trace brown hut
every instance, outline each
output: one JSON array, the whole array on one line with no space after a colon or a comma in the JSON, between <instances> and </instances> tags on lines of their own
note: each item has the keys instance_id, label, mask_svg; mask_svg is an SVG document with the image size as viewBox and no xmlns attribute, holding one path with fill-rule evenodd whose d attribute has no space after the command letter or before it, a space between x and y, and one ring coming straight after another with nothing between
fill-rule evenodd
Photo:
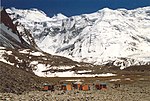
<instances>
[{"instance_id":1,"label":"brown hut","mask_svg":"<svg viewBox=\"0 0 150 101\"><path fill-rule=\"evenodd\" d=\"M89 87L89 85L85 84L86 85L82 85L80 86L80 90L86 91L90 90Z\"/></svg>"},{"instance_id":2,"label":"brown hut","mask_svg":"<svg viewBox=\"0 0 150 101\"><path fill-rule=\"evenodd\" d=\"M99 83L101 84L96 84L95 86L97 90L106 89L107 89L107 87L106 83Z\"/></svg>"},{"instance_id":3,"label":"brown hut","mask_svg":"<svg viewBox=\"0 0 150 101\"><path fill-rule=\"evenodd\" d=\"M74 83L73 84L74 89L78 89L79 90L82 84L82 82L78 81Z\"/></svg>"},{"instance_id":4,"label":"brown hut","mask_svg":"<svg viewBox=\"0 0 150 101\"><path fill-rule=\"evenodd\" d=\"M54 85L46 84L46 82L43 86L43 90L42 88L43 91L49 91L47 90L54 91Z\"/></svg>"},{"instance_id":5,"label":"brown hut","mask_svg":"<svg viewBox=\"0 0 150 101\"><path fill-rule=\"evenodd\" d=\"M107 89L107 84L105 83L101 83L100 86L101 89Z\"/></svg>"},{"instance_id":6,"label":"brown hut","mask_svg":"<svg viewBox=\"0 0 150 101\"><path fill-rule=\"evenodd\" d=\"M61 89L61 90L65 90L69 91L72 90L72 86L69 84L62 84Z\"/></svg>"},{"instance_id":7,"label":"brown hut","mask_svg":"<svg viewBox=\"0 0 150 101\"><path fill-rule=\"evenodd\" d=\"M100 88L100 84L96 84L95 87L98 91L99 90L102 88Z\"/></svg>"}]
</instances>

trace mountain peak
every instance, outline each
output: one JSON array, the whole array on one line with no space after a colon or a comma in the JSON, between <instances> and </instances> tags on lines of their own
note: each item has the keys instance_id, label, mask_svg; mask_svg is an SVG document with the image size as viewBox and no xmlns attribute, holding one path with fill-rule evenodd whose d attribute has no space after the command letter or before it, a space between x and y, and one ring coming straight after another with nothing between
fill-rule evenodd
<instances>
[{"instance_id":1,"label":"mountain peak","mask_svg":"<svg viewBox=\"0 0 150 101\"><path fill-rule=\"evenodd\" d=\"M112 9L108 8L104 8L98 11L100 11L108 12L109 10L111 13Z\"/></svg>"},{"instance_id":2,"label":"mountain peak","mask_svg":"<svg viewBox=\"0 0 150 101\"><path fill-rule=\"evenodd\" d=\"M27 19L28 21L41 22L45 21L49 21L52 20L48 17L47 16L43 11L33 8L29 10L26 9L26 10L19 9L13 8L9 9L6 9L6 11L10 14L14 12L15 12L15 15L11 15L10 17L15 16L19 18L21 21L22 19L24 23L24 19Z\"/></svg>"},{"instance_id":3,"label":"mountain peak","mask_svg":"<svg viewBox=\"0 0 150 101\"><path fill-rule=\"evenodd\" d=\"M53 16L52 19L59 19L57 20L67 19L69 17L67 17L61 13L57 13L59 14Z\"/></svg>"}]
</instances>

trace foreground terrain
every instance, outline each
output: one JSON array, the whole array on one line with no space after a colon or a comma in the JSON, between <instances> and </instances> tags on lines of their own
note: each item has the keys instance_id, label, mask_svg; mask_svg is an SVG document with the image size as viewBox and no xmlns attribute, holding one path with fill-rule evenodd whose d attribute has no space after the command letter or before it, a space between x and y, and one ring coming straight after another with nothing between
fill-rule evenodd
<instances>
[{"instance_id":1,"label":"foreground terrain","mask_svg":"<svg viewBox=\"0 0 150 101\"><path fill-rule=\"evenodd\" d=\"M84 82L85 83L90 83L95 84L97 81L102 82L106 82L107 84L107 89L105 90L97 90L93 88L92 89L88 91L74 90L68 91L58 90L52 91L54 92L48 91L40 91L34 90L29 92L25 92L20 95L15 94L11 93L0 93L0 101L149 101L150 99L150 78L149 74L147 74L143 75L142 73L134 74L129 74L120 76L112 77L106 77L88 78L39 78L46 81L47 82L51 82L55 83L61 81L68 82L68 83L73 81L71 80L80 80ZM121 86L116 86L118 84Z\"/></svg>"}]
</instances>

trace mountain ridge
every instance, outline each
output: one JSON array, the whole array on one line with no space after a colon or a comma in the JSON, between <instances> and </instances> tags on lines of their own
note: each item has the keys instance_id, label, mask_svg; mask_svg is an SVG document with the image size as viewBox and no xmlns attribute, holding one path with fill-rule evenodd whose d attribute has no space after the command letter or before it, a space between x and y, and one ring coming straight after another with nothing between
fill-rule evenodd
<instances>
[{"instance_id":1,"label":"mountain ridge","mask_svg":"<svg viewBox=\"0 0 150 101\"><path fill-rule=\"evenodd\" d=\"M55 17L54 19L46 16L36 10L22 10L12 9L14 10L8 9L6 10L9 14L11 18L15 18L14 23L17 22L21 23L27 29L31 32L36 43L39 48L44 51L51 54L55 54L63 56L68 57L74 60L92 63L98 65L103 65L110 64L121 67L121 69L134 65L150 65L150 58L149 60L150 53L150 27L149 22L150 24L150 7L145 7L141 8L138 8L134 10L130 10L122 9L112 10L108 8L105 8L94 13L88 14L84 14L76 16L55 19L58 17ZM30 22L29 17L37 15L38 13L37 17L41 20L34 19ZM24 12L28 12L28 18L24 17ZM18 25L17 29L21 31ZM40 19L42 15L44 19ZM31 14L29 12L35 12ZM17 16L22 16L18 18Z\"/></svg>"}]
</instances>

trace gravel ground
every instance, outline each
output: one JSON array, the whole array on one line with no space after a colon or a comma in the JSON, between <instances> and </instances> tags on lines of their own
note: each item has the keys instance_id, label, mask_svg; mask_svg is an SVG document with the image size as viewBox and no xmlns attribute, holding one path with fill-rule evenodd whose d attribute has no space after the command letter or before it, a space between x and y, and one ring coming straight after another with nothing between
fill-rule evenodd
<instances>
[{"instance_id":1,"label":"gravel ground","mask_svg":"<svg viewBox=\"0 0 150 101\"><path fill-rule=\"evenodd\" d=\"M146 81L140 81L135 83L129 84L121 84L121 86L117 88L114 88L114 84L108 84L108 89L106 90L99 90L81 91L77 90L67 91L56 91L52 92L48 91L47 92L41 91L34 91L23 93L22 95L18 95L11 93L0 93L0 101L150 101L150 82Z\"/></svg>"}]
</instances>

